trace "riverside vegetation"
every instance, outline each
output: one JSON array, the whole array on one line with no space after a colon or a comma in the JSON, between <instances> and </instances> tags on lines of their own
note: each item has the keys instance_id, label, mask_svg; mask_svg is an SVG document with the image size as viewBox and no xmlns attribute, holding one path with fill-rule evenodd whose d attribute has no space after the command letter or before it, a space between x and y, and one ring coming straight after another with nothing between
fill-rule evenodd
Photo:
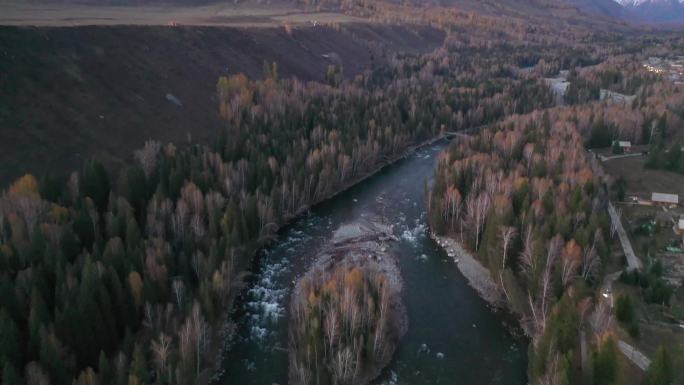
<instances>
[{"instance_id":1,"label":"riverside vegetation","mask_svg":"<svg viewBox=\"0 0 684 385\"><path fill-rule=\"evenodd\" d=\"M387 55L370 70L352 79L345 79L342 66L330 66L326 84L279 78L276 64L267 63L262 80L252 80L240 75L222 77L216 86L220 113L227 125L211 144L182 147L150 141L123 166L108 169L95 159L67 177L22 177L10 185L0 197L0 356L3 385L34 384L120 385L208 383L226 320L225 315L241 285L241 276L258 247L269 241L281 225L310 207L401 156L409 148L443 133L497 122L513 114L524 114L552 106L553 96L540 78L563 69L596 64L615 54L645 46L644 40L625 41L612 33L584 31L564 24L558 28L529 25L523 21L458 13L409 11L409 20L438 25L448 33L443 47L427 55ZM578 134L555 112L514 118L485 130L476 138L453 146L440 164L430 206L431 222L437 231L457 231L461 215L472 223L462 237L499 276L514 307L529 318L535 332L530 359L530 381L567 375L576 363L575 321L587 314L586 284L598 281L598 256L603 256L606 222L598 209L606 201L603 181L589 169ZM469 206L458 212L455 187ZM362 274L374 293L381 289ZM506 248L496 243L507 238Z\"/></svg>"},{"instance_id":2,"label":"riverside vegetation","mask_svg":"<svg viewBox=\"0 0 684 385\"><path fill-rule=\"evenodd\" d=\"M532 384L576 384L586 380L583 374L594 373L590 382L597 384L620 384L617 349L607 306L596 294L602 283L606 266L612 263L610 255L610 228L606 208L613 181L603 171L586 147L609 147L615 138L631 139L636 143L652 143L651 158L662 157L665 132L675 130L681 121L682 94L680 89L636 66L617 72L631 58L610 58L604 63L570 74L578 84L565 95L570 107L559 107L508 118L481 130L476 135L456 141L440 157L428 198L430 225L436 233L450 236L475 253L482 264L489 269L512 310L519 315L531 338L528 374ZM637 95L633 102L621 104L601 102L589 90L607 87ZM619 297L615 314L633 336L638 337L639 329L629 302ZM672 290L663 280L653 276L650 281L653 287L645 290L646 300L667 304ZM671 378L665 349L646 376L647 383L668 383L650 378ZM580 348L584 332L587 336L585 340L592 352L590 368L583 363ZM669 153L670 167L677 169L679 152ZM621 280L638 280L638 273L622 273Z\"/></svg>"},{"instance_id":3,"label":"riverside vegetation","mask_svg":"<svg viewBox=\"0 0 684 385\"><path fill-rule=\"evenodd\" d=\"M222 345L221 332L226 312L240 287L241 275L258 247L271 239L280 224L401 155L408 147L439 135L442 128L459 129L495 121L510 113L531 111L549 104L552 98L544 84L532 75L512 76L518 59L508 59L511 48L503 45L496 49L498 65L482 70L477 62L486 59L487 52L472 46L467 57L457 57L457 49L443 49L431 54L395 56L363 75L347 81L340 75L342 68L331 68L330 84L303 83L293 79L278 79L276 64L268 63L263 80L250 80L238 74L218 80L219 113L226 119L226 128L210 146L178 147L151 141L133 155L133 161L121 167L109 170L96 160L88 160L81 171L64 178L23 176L6 189L0 199L0 312L2 376L5 385L29 383L122 385L206 383L217 351Z\"/></svg>"},{"instance_id":4,"label":"riverside vegetation","mask_svg":"<svg viewBox=\"0 0 684 385\"><path fill-rule=\"evenodd\" d=\"M567 122L558 122L553 110L509 119L499 124L482 130L474 137L456 142L441 156L429 197L430 223L436 233L451 233L477 254L482 263L490 269L513 310L521 315L533 342L530 346L529 380L575 383L572 368L578 367L579 330L581 317L588 314L591 291L587 290L587 282L600 282L600 256L607 254L608 218L601 206L606 204L607 195L603 180L592 171L579 133Z\"/></svg>"},{"instance_id":5,"label":"riverside vegetation","mask_svg":"<svg viewBox=\"0 0 684 385\"><path fill-rule=\"evenodd\" d=\"M291 357L290 364L291 380L297 384L355 384L369 378L369 373L375 373L389 360L398 340L400 332L392 304L401 293L391 289L386 276L366 264L359 266L340 263L323 272L317 270L310 273L300 282L300 292L291 307L290 350Z\"/></svg>"}]
</instances>

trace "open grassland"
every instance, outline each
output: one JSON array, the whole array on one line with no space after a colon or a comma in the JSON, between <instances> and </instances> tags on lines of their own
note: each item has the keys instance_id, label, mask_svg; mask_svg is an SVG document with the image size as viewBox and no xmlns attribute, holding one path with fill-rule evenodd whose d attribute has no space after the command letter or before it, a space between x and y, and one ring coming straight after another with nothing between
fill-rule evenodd
<instances>
[{"instance_id":1,"label":"open grassland","mask_svg":"<svg viewBox=\"0 0 684 385\"><path fill-rule=\"evenodd\" d=\"M266 5L252 4L218 3L200 6L158 5L121 6L59 3L42 4L22 2L0 2L0 25L29 26L73 26L96 25L167 25L171 24L184 25L211 26L268 27L280 26L285 23L296 24L365 22L363 18L346 15L335 11L330 12L284 4Z\"/></svg>"},{"instance_id":2,"label":"open grassland","mask_svg":"<svg viewBox=\"0 0 684 385\"><path fill-rule=\"evenodd\" d=\"M679 193L684 191L684 176L676 173L660 170L646 169L644 166L646 159L645 155L640 157L629 157L613 159L606 161L602 163L607 172L616 178L623 177L627 183L626 188L628 195L636 195L650 198L651 192L674 193Z\"/></svg>"}]
</instances>

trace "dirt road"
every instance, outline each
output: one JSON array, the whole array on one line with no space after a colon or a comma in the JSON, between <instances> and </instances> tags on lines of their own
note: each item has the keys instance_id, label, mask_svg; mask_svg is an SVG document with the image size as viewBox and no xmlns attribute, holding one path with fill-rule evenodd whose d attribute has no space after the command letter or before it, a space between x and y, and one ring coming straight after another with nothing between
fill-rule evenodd
<instances>
[{"instance_id":1,"label":"dirt road","mask_svg":"<svg viewBox=\"0 0 684 385\"><path fill-rule=\"evenodd\" d=\"M637 366L644 371L647 370L650 365L651 361L646 356L624 341L621 340L617 342L619 348L625 356L629 359Z\"/></svg>"},{"instance_id":2,"label":"dirt road","mask_svg":"<svg viewBox=\"0 0 684 385\"><path fill-rule=\"evenodd\" d=\"M619 238L621 244L630 270L639 270L642 266L641 262L637 257L634 252L632 247L628 236L622 225L620 218L615 208L610 201L608 205L608 210L611 220L617 231Z\"/></svg>"}]
</instances>

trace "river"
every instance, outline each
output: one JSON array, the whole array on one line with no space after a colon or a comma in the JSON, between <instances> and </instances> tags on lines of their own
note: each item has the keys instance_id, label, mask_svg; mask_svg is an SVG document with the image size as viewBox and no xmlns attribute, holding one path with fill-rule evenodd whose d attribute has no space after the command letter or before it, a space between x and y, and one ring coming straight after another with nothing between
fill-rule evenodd
<instances>
[{"instance_id":1,"label":"river","mask_svg":"<svg viewBox=\"0 0 684 385\"><path fill-rule=\"evenodd\" d=\"M397 350L392 362L374 384L391 385L397 384L526 385L526 341L512 336L505 324L511 317L492 311L468 284L453 262L427 235L424 195L425 181L432 175L438 153L447 146L446 140L418 151L336 197L316 207L309 215L298 220L280 232L277 242L260 252L255 261L245 294L239 301L234 315L238 326L238 336L225 353L222 378L218 383L226 385L256 385L287 384L287 311L290 291L296 279L302 275L311 264L318 248L328 239L337 227L362 217L380 217L392 224L399 240L392 244L392 251L398 256L404 283L403 299L409 315L409 329Z\"/></svg>"}]
</instances>

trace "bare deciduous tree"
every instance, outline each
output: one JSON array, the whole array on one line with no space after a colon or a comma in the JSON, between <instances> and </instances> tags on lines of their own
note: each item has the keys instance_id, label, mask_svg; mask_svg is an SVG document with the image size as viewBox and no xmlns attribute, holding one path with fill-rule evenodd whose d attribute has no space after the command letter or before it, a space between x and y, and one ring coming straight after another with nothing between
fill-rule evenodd
<instances>
[{"instance_id":1,"label":"bare deciduous tree","mask_svg":"<svg viewBox=\"0 0 684 385\"><path fill-rule=\"evenodd\" d=\"M546 323L546 317L548 313L549 305L548 306L549 293L552 283L552 269L559 252L562 242L563 242L561 236L555 236L549 243L547 250L546 260L542 277L542 283L540 288L540 292L538 297L540 302L540 314L542 322L542 327L545 327Z\"/></svg>"},{"instance_id":2,"label":"bare deciduous tree","mask_svg":"<svg viewBox=\"0 0 684 385\"><path fill-rule=\"evenodd\" d=\"M594 241L590 247L584 250L582 257L582 277L586 280L593 276L595 276L600 268L600 258L596 252L595 245L597 240L600 236L600 230L597 229L597 232L594 237Z\"/></svg>"},{"instance_id":3,"label":"bare deciduous tree","mask_svg":"<svg viewBox=\"0 0 684 385\"><path fill-rule=\"evenodd\" d=\"M163 333L160 333L158 338L152 341L151 348L153 355L155 364L157 368L157 374L158 378L167 377L167 379L171 377L170 369L168 366L168 361L170 352L171 344L171 338L167 336ZM167 369L170 371L167 374Z\"/></svg>"},{"instance_id":4,"label":"bare deciduous tree","mask_svg":"<svg viewBox=\"0 0 684 385\"><path fill-rule=\"evenodd\" d=\"M182 309L183 301L184 288L184 284L182 280L179 278L177 278L173 280L172 287L176 301L177 307L178 309Z\"/></svg>"},{"instance_id":5,"label":"bare deciduous tree","mask_svg":"<svg viewBox=\"0 0 684 385\"><path fill-rule=\"evenodd\" d=\"M524 273L529 277L536 269L537 259L536 261L534 246L534 236L532 226L528 226L528 227L524 234L523 239L523 250L520 256L521 256L520 261L522 265L521 267Z\"/></svg>"},{"instance_id":6,"label":"bare deciduous tree","mask_svg":"<svg viewBox=\"0 0 684 385\"><path fill-rule=\"evenodd\" d=\"M502 264L499 273L501 286L507 299L510 299L505 286L503 278L503 273L506 267L506 263L508 250L511 242L515 237L517 233L516 229L511 226L503 226L499 228L499 238L501 239L502 247Z\"/></svg>"},{"instance_id":7,"label":"bare deciduous tree","mask_svg":"<svg viewBox=\"0 0 684 385\"><path fill-rule=\"evenodd\" d=\"M162 145L156 141L149 140L145 142L145 143L143 148L135 151L134 154L135 159L139 162L145 176L149 178L152 173L156 170L157 160L158 155Z\"/></svg>"},{"instance_id":8,"label":"bare deciduous tree","mask_svg":"<svg viewBox=\"0 0 684 385\"><path fill-rule=\"evenodd\" d=\"M466 202L467 210L469 219L474 229L475 237L474 249L477 250L480 242L480 236L484 226L487 213L489 209L490 201L489 196L485 194L479 194L476 198L473 194L469 194L469 198Z\"/></svg>"}]
</instances>

